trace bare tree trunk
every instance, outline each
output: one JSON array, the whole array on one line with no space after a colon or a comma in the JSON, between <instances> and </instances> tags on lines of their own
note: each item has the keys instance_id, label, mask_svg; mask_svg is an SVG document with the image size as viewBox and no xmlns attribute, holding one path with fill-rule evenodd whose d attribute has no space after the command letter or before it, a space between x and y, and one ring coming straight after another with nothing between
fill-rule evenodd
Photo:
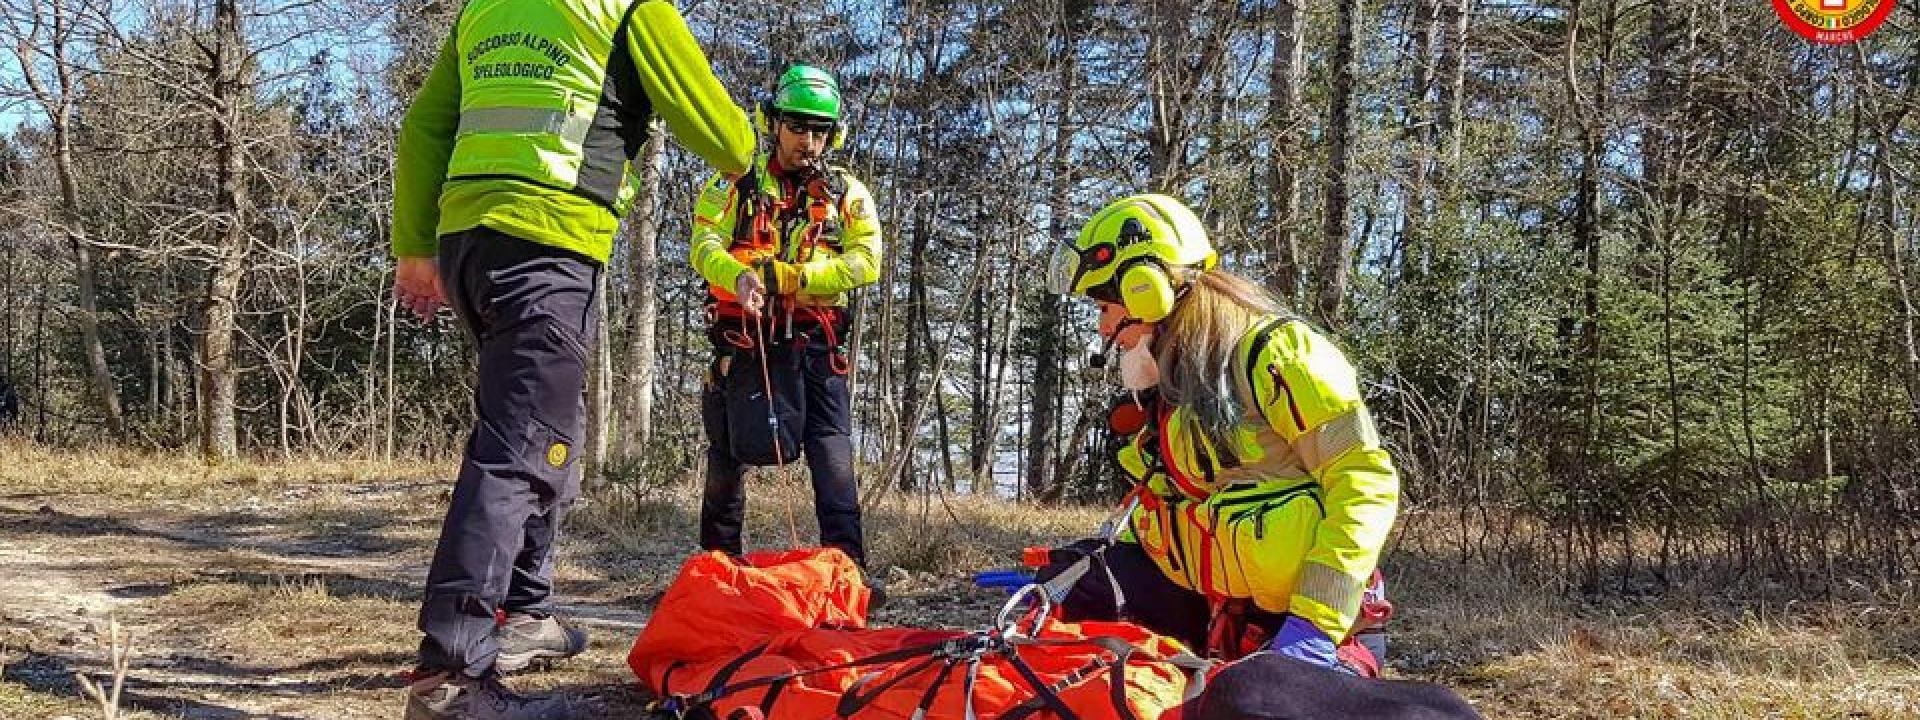
<instances>
[{"instance_id":1,"label":"bare tree trunk","mask_svg":"<svg viewBox=\"0 0 1920 720\"><path fill-rule=\"evenodd\" d=\"M1440 25L1447 32L1441 43L1437 70L1440 92L1434 137L1436 145L1442 149L1434 168L1434 184L1445 192L1456 179L1455 172L1459 163L1463 139L1462 113L1468 34L1473 0L1440 0Z\"/></svg>"},{"instance_id":2,"label":"bare tree trunk","mask_svg":"<svg viewBox=\"0 0 1920 720\"><path fill-rule=\"evenodd\" d=\"M36 6L32 26L24 30L12 23L15 56L32 96L47 117L53 136L55 169L61 196L57 222L74 254L78 311L83 350L90 376L90 389L113 437L125 436L124 416L117 386L106 358L99 327L96 261L84 230L72 141L73 92L78 80L73 77L74 67L66 56L74 29L65 0L54 0L43 8ZM31 46L45 41L52 60L51 87L42 77L33 56L37 49ZM39 34L44 29L50 32L45 38Z\"/></svg>"},{"instance_id":3,"label":"bare tree trunk","mask_svg":"<svg viewBox=\"0 0 1920 720\"><path fill-rule=\"evenodd\" d=\"M946 494L954 488L956 483L956 472L953 457L953 443L950 431L948 405L943 383L936 379L929 384L928 401L934 405L942 472L940 482L927 490L937 494Z\"/></svg>"},{"instance_id":4,"label":"bare tree trunk","mask_svg":"<svg viewBox=\"0 0 1920 720\"><path fill-rule=\"evenodd\" d=\"M1298 179L1295 169L1300 165L1301 125L1300 101L1306 66L1303 55L1304 25L1297 0L1276 0L1274 8L1274 57L1270 74L1270 113L1273 125L1274 147L1270 157L1273 259L1269 266L1275 291L1289 304L1298 303L1301 297L1303 260L1296 232L1299 197Z\"/></svg>"},{"instance_id":5,"label":"bare tree trunk","mask_svg":"<svg viewBox=\"0 0 1920 720\"><path fill-rule=\"evenodd\" d=\"M969 471L969 488L978 491L980 479L977 471L984 455L990 453L990 438L986 437L989 394L987 378L990 369L993 346L993 329L988 315L985 311L985 297L989 291L989 287L983 286L975 289L968 302L969 324L971 328L969 383L968 421L970 426L967 464Z\"/></svg>"},{"instance_id":6,"label":"bare tree trunk","mask_svg":"<svg viewBox=\"0 0 1920 720\"><path fill-rule=\"evenodd\" d=\"M190 434L191 416L187 405L189 394L182 390L191 384L188 380L189 373L176 354L177 348L173 332L178 322L178 314L168 312L164 326L161 346L166 372L166 386L163 401L171 418L176 438L185 438ZM168 282L169 294L175 296L173 283Z\"/></svg>"},{"instance_id":7,"label":"bare tree trunk","mask_svg":"<svg viewBox=\"0 0 1920 720\"><path fill-rule=\"evenodd\" d=\"M201 341L202 454L211 461L225 461L238 456L236 408L238 371L234 353L239 293L248 252L247 221L248 200L245 180L239 108L246 104L242 82L244 42L237 0L216 0L214 14L215 41L207 70L212 91L211 126L216 158L216 188L219 211L213 224L215 254L204 297L205 324Z\"/></svg>"},{"instance_id":8,"label":"bare tree trunk","mask_svg":"<svg viewBox=\"0 0 1920 720\"><path fill-rule=\"evenodd\" d=\"M1562 78L1571 115L1575 121L1581 161L1576 182L1572 223L1573 249L1583 260L1580 315L1563 316L1558 328L1567 353L1566 368L1559 390L1564 412L1580 412L1578 426L1563 428L1547 457L1549 473L1568 486L1572 500L1572 531L1566 534L1569 564L1573 563L1573 543L1583 539L1586 553L1584 585L1591 590L1599 584L1598 521L1593 499L1596 481L1589 459L1599 431L1599 358L1601 337L1599 299L1601 262L1599 228L1600 175L1604 136L1602 125L1607 115L1607 69L1611 53L1613 12L1610 1L1602 23L1600 61L1596 63L1598 76L1591 99L1581 88L1579 70L1579 43L1584 9L1581 0L1573 0L1569 7Z\"/></svg>"},{"instance_id":9,"label":"bare tree trunk","mask_svg":"<svg viewBox=\"0 0 1920 720\"><path fill-rule=\"evenodd\" d=\"M299 445L310 448L314 445L314 426L311 408L300 371L304 361L309 309L306 260L296 255L294 262L295 299L291 310L280 314L286 350L282 392L280 399L280 443L283 456L291 456L296 434Z\"/></svg>"},{"instance_id":10,"label":"bare tree trunk","mask_svg":"<svg viewBox=\"0 0 1920 720\"><path fill-rule=\"evenodd\" d=\"M922 396L920 385L924 356L928 354L932 336L925 332L927 308L925 266L925 256L932 223L931 214L940 201L936 197L926 207L914 213L915 227L909 247L909 279L905 350L902 361L904 379L901 385L902 410L896 448L900 470L897 480L902 491L918 490L918 478L915 472L919 427L915 419L921 416L926 398L938 399L937 389ZM930 380L937 386L938 380L936 376Z\"/></svg>"},{"instance_id":11,"label":"bare tree trunk","mask_svg":"<svg viewBox=\"0 0 1920 720\"><path fill-rule=\"evenodd\" d=\"M1056 470L1058 449L1057 397L1062 391L1060 372L1063 349L1061 335L1061 302L1058 295L1048 292L1039 296L1033 333L1034 348L1032 381L1029 389L1031 410L1024 421L1025 478L1021 480L1036 498L1049 496ZM1055 131L1048 163L1051 186L1049 190L1048 237L1066 238L1074 177L1071 161L1071 128L1078 94L1078 40L1072 31L1074 20L1070 4L1063 3L1058 22L1064 50L1058 73L1060 88L1054 114Z\"/></svg>"},{"instance_id":12,"label":"bare tree trunk","mask_svg":"<svg viewBox=\"0 0 1920 720\"><path fill-rule=\"evenodd\" d=\"M612 372L606 288L608 280L604 271L596 274L591 311L596 319L591 359L589 363L585 401L587 421L582 473L591 488L595 485L605 470L609 443Z\"/></svg>"},{"instance_id":13,"label":"bare tree trunk","mask_svg":"<svg viewBox=\"0 0 1920 720\"><path fill-rule=\"evenodd\" d=\"M18 249L21 243L17 237L3 243L5 265L4 284L0 286L0 297L5 299L4 305L0 307L0 322L4 327L0 331L0 381L17 389L18 385L14 364L18 346L14 299L16 290L16 274Z\"/></svg>"},{"instance_id":14,"label":"bare tree trunk","mask_svg":"<svg viewBox=\"0 0 1920 720\"><path fill-rule=\"evenodd\" d=\"M660 160L666 134L663 128L655 127L638 160L640 179L636 205L629 221L633 228L632 242L628 248L630 280L625 306L628 335L626 351L627 381L619 393L620 420L618 424L621 431L618 454L628 460L640 457L650 445L652 433L658 300L657 296L659 216L663 204L659 195L661 180Z\"/></svg>"},{"instance_id":15,"label":"bare tree trunk","mask_svg":"<svg viewBox=\"0 0 1920 720\"><path fill-rule=\"evenodd\" d=\"M33 400L35 407L35 440L43 441L47 440L48 393L47 388L48 376L45 366L46 347L45 324L50 287L50 283L41 283L34 318Z\"/></svg>"},{"instance_id":16,"label":"bare tree trunk","mask_svg":"<svg viewBox=\"0 0 1920 720\"><path fill-rule=\"evenodd\" d=\"M1330 59L1331 77L1329 85L1330 103L1327 132L1328 164L1325 174L1326 199L1322 230L1322 245L1318 265L1316 304L1320 321L1336 328L1340 324L1352 255L1349 227L1349 163L1356 26L1360 0L1340 0L1334 50Z\"/></svg>"},{"instance_id":17,"label":"bare tree trunk","mask_svg":"<svg viewBox=\"0 0 1920 720\"><path fill-rule=\"evenodd\" d=\"M1407 183L1403 206L1404 221L1401 236L1389 255L1403 267L1402 274L1418 275L1428 251L1423 233L1430 204L1428 178L1432 148L1430 141L1433 118L1433 107L1428 98L1432 88L1436 37L1435 24L1439 0L1416 0L1413 15L1413 69L1408 89L1407 110L1403 119L1402 142L1406 148L1404 159Z\"/></svg>"},{"instance_id":18,"label":"bare tree trunk","mask_svg":"<svg viewBox=\"0 0 1920 720\"><path fill-rule=\"evenodd\" d=\"M992 374L984 400L987 408L979 432L985 435L982 451L975 456L972 469L975 494L990 495L995 491L995 469L999 454L999 441L1006 419L1007 384L1013 338L1019 325L1018 302L1003 302L1000 309L998 345L990 359ZM1009 275L1003 297L1013 297L1017 294L1018 277Z\"/></svg>"},{"instance_id":19,"label":"bare tree trunk","mask_svg":"<svg viewBox=\"0 0 1920 720\"><path fill-rule=\"evenodd\" d=\"M385 351L385 397L386 403L384 429L383 458L390 463L395 456L397 413L396 348L398 339L397 312L399 302L390 293L382 297L385 313L385 324L388 330Z\"/></svg>"},{"instance_id":20,"label":"bare tree trunk","mask_svg":"<svg viewBox=\"0 0 1920 720\"><path fill-rule=\"evenodd\" d=\"M374 370L378 366L380 349L389 329L385 322L382 304L389 301L387 284L392 273L382 273L374 291L373 298L375 305L371 316L374 325L363 375L362 397L365 403L364 421L366 429L364 450L369 459L378 458L380 431L381 427L379 405L381 387L377 383L379 375Z\"/></svg>"},{"instance_id":21,"label":"bare tree trunk","mask_svg":"<svg viewBox=\"0 0 1920 720\"><path fill-rule=\"evenodd\" d=\"M145 415L149 421L161 417L161 385L163 378L163 367L160 349L165 325L161 324L159 328L149 326L142 330L142 335L146 345L146 352L148 363L148 382ZM142 304L140 294L135 292L133 302L136 313ZM0 378L6 377L5 373L0 373Z\"/></svg>"},{"instance_id":22,"label":"bare tree trunk","mask_svg":"<svg viewBox=\"0 0 1920 720\"><path fill-rule=\"evenodd\" d=\"M1912 421L1920 424L1920 329L1920 305L1914 298L1914 280L1907 251L1910 240L1920 236L1920 230L1910 220L1905 226L1911 237L1904 239L1899 236L1902 226L1898 199L1908 194L1895 192L1895 168L1889 154L1896 150L1895 135L1920 97L1920 60L1910 63L1898 112L1891 113L1876 129L1879 141L1874 155L1877 174L1884 189L1879 226L1883 234L1888 271L1893 281L1894 300L1898 313L1894 329L1902 351L1901 365ZM1856 48L1856 59L1865 71L1865 51Z\"/></svg>"},{"instance_id":23,"label":"bare tree trunk","mask_svg":"<svg viewBox=\"0 0 1920 720\"><path fill-rule=\"evenodd\" d=\"M1898 226L1893 222L1894 211L1890 206L1886 211L1885 246L1890 274L1894 280L1895 299L1898 307L1897 334L1902 352L1902 363L1909 402L1909 409L1915 421L1920 422L1920 333L1915 330L1920 323L1920 313L1914 297L1912 275L1905 249L1909 241L1899 238ZM1828 458L1827 465L1831 468L1830 443L1827 448ZM1894 203L1893 194L1889 191L1887 203Z\"/></svg>"},{"instance_id":24,"label":"bare tree trunk","mask_svg":"<svg viewBox=\"0 0 1920 720\"><path fill-rule=\"evenodd\" d=\"M1192 9L1184 3L1155 0L1144 11L1148 30L1145 72L1150 100L1147 134L1149 173L1149 186L1157 192L1170 191L1184 155L1186 95L1190 90L1181 71L1182 66L1177 53L1182 50L1186 36L1182 21Z\"/></svg>"},{"instance_id":25,"label":"bare tree trunk","mask_svg":"<svg viewBox=\"0 0 1920 720\"><path fill-rule=\"evenodd\" d=\"M117 385L108 365L99 328L99 313L97 307L97 272L92 252L77 225L79 220L77 211L69 211L69 244L75 255L77 293L82 340L92 383L92 389L110 432L117 437L125 436L124 418ZM63 147L59 152L64 195L72 183L69 149ZM66 142L63 132L59 132L62 144Z\"/></svg>"}]
</instances>

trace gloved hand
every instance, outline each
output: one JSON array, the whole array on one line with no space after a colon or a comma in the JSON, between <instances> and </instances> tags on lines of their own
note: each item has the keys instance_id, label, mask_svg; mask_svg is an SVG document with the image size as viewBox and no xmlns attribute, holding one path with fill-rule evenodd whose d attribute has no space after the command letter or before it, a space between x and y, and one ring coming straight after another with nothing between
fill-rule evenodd
<instances>
[{"instance_id":1,"label":"gloved hand","mask_svg":"<svg viewBox=\"0 0 1920 720\"><path fill-rule=\"evenodd\" d=\"M760 264L760 272L767 292L772 295L781 296L797 294L802 288L801 273L798 265L771 259Z\"/></svg>"},{"instance_id":2,"label":"gloved hand","mask_svg":"<svg viewBox=\"0 0 1920 720\"><path fill-rule=\"evenodd\" d=\"M764 300L765 289L759 274L751 268L738 274L735 281L734 289L737 300L749 317L759 317Z\"/></svg>"},{"instance_id":3,"label":"gloved hand","mask_svg":"<svg viewBox=\"0 0 1920 720\"><path fill-rule=\"evenodd\" d=\"M1268 648L1280 655L1318 666L1333 669L1338 667L1335 645L1330 637L1311 622L1294 615L1289 614Z\"/></svg>"}]
</instances>

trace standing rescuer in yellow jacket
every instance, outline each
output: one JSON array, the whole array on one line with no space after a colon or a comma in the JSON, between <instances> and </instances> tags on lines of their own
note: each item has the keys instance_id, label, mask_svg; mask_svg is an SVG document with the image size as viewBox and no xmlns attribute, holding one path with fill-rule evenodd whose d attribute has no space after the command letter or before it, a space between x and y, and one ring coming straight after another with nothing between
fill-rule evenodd
<instances>
[{"instance_id":1,"label":"standing rescuer in yellow jacket","mask_svg":"<svg viewBox=\"0 0 1920 720\"><path fill-rule=\"evenodd\" d=\"M1310 663L1372 673L1384 644L1358 642L1389 612L1375 569L1397 511L1398 479L1361 396L1355 370L1337 346L1287 312L1257 284L1215 267L1218 259L1197 216L1171 196L1146 194L1122 198L1093 215L1075 241L1057 251L1048 277L1054 291L1084 295L1101 304L1101 332L1121 348L1120 377L1145 419L1119 452L1119 464L1136 480L1139 499L1122 542L1105 547L1101 556L1112 572L1089 572L1073 585L1064 603L1068 618L1128 617L1223 656L1261 648Z\"/></svg>"},{"instance_id":2,"label":"standing rescuer in yellow jacket","mask_svg":"<svg viewBox=\"0 0 1920 720\"><path fill-rule=\"evenodd\" d=\"M826 164L826 155L845 139L841 92L833 76L818 68L799 64L784 71L758 115L770 145L743 177L714 176L703 187L694 212L689 262L709 285L710 335L715 352L701 402L708 447L699 536L701 548L741 554L746 474L750 466L780 465L804 456L813 488L820 544L840 549L865 566L866 556L852 452L846 340L850 331L846 294L877 279L881 260L881 232L873 197L847 170ZM885 597L874 585L876 605Z\"/></svg>"},{"instance_id":3,"label":"standing rescuer in yellow jacket","mask_svg":"<svg viewBox=\"0 0 1920 720\"><path fill-rule=\"evenodd\" d=\"M476 417L430 568L418 624L424 635L404 708L407 720L495 720L571 718L575 710L561 697L523 697L505 688L497 677L539 659L573 657L586 647L586 635L552 613L553 549L566 508L579 493L579 465L574 448L584 435L582 399L586 366L597 337L592 297L620 219L635 201L631 166L656 116L681 143L726 174L746 172L754 140L744 112L730 98L672 4L656 0L468 0L402 124L395 168L392 250L396 259L395 296L424 319L449 304L475 337L477 349Z\"/></svg>"}]
</instances>

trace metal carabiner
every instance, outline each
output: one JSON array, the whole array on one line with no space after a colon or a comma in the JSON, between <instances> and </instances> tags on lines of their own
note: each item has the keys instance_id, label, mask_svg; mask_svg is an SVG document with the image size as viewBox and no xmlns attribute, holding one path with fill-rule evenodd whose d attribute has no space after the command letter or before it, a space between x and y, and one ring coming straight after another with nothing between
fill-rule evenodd
<instances>
[{"instance_id":1,"label":"metal carabiner","mask_svg":"<svg viewBox=\"0 0 1920 720\"><path fill-rule=\"evenodd\" d=\"M997 614L994 625L997 632L1004 636L1029 635L1038 631L1052 614L1054 607L1053 602L1044 585L1037 583L1029 583L1013 593ZM1040 603L1027 633L1018 633L1018 625L1021 619L1012 613L1032 596Z\"/></svg>"}]
</instances>

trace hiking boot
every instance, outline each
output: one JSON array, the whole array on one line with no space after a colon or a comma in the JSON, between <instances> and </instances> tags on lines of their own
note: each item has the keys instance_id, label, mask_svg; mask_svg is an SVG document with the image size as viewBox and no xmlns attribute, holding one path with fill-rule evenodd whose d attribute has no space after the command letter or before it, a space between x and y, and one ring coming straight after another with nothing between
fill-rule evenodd
<instances>
[{"instance_id":1,"label":"hiking boot","mask_svg":"<svg viewBox=\"0 0 1920 720\"><path fill-rule=\"evenodd\" d=\"M861 572L863 582L870 591L868 610L877 610L883 608L888 603L887 581L883 575L868 573L864 568Z\"/></svg>"},{"instance_id":2,"label":"hiking boot","mask_svg":"<svg viewBox=\"0 0 1920 720\"><path fill-rule=\"evenodd\" d=\"M442 673L417 681L408 687L404 720L572 720L576 715L576 709L564 697L537 697L520 695L502 685L495 673L476 679L457 674Z\"/></svg>"},{"instance_id":3,"label":"hiking boot","mask_svg":"<svg viewBox=\"0 0 1920 720\"><path fill-rule=\"evenodd\" d=\"M525 668L536 659L553 660L569 658L579 654L586 648L587 638L584 632L552 616L540 616L528 614L510 614L503 625L495 631L499 649L494 668L501 673L515 672Z\"/></svg>"}]
</instances>

